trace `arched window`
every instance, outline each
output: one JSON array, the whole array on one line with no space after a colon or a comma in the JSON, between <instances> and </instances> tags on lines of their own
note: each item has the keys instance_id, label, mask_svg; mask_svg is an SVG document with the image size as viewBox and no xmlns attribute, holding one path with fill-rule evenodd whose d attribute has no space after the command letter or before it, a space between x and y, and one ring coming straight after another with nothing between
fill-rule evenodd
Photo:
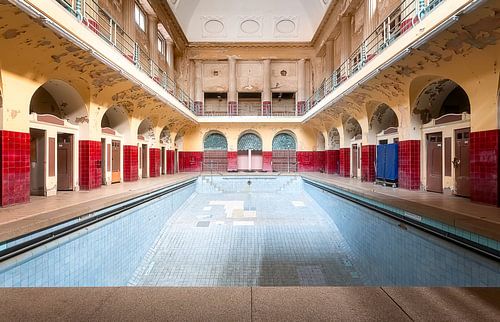
<instances>
[{"instance_id":1,"label":"arched window","mask_svg":"<svg viewBox=\"0 0 500 322\"><path fill-rule=\"evenodd\" d=\"M227 141L224 135L223 135L219 133L212 133L207 136L206 137L204 141L204 150L227 150L228 148Z\"/></svg>"},{"instance_id":2,"label":"arched window","mask_svg":"<svg viewBox=\"0 0 500 322\"><path fill-rule=\"evenodd\" d=\"M275 150L295 150L296 148L296 142L293 136L287 133L279 133L274 137L272 145L272 149Z\"/></svg>"},{"instance_id":3,"label":"arched window","mask_svg":"<svg viewBox=\"0 0 500 322\"><path fill-rule=\"evenodd\" d=\"M238 150L241 151L253 150L256 151L262 151L262 141L259 136L253 133L247 133L243 135L242 135L238 141Z\"/></svg>"}]
</instances>

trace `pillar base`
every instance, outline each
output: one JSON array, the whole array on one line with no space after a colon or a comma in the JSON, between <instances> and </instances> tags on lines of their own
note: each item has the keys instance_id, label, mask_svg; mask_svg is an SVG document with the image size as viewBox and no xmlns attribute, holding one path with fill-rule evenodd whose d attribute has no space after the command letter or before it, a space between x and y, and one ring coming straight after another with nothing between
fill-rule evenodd
<instances>
[{"instance_id":1,"label":"pillar base","mask_svg":"<svg viewBox=\"0 0 500 322\"><path fill-rule=\"evenodd\" d=\"M238 163L237 158L238 152L229 152L228 150L227 155L227 171L237 171L238 169Z\"/></svg>"},{"instance_id":2,"label":"pillar base","mask_svg":"<svg viewBox=\"0 0 500 322\"><path fill-rule=\"evenodd\" d=\"M339 175L343 177L350 177L350 148L341 148L339 151Z\"/></svg>"},{"instance_id":3,"label":"pillar base","mask_svg":"<svg viewBox=\"0 0 500 322\"><path fill-rule=\"evenodd\" d=\"M30 198L30 134L26 133L0 130L0 162L1 166L0 177L1 188L0 193L2 207L16 204L29 202Z\"/></svg>"},{"instance_id":4,"label":"pillar base","mask_svg":"<svg viewBox=\"0 0 500 322\"><path fill-rule=\"evenodd\" d=\"M328 150L327 152L326 150L325 170L327 174L334 174L339 172L339 168L338 170L339 164L339 150Z\"/></svg>"},{"instance_id":5,"label":"pillar base","mask_svg":"<svg viewBox=\"0 0 500 322\"><path fill-rule=\"evenodd\" d=\"M361 180L364 182L374 182L376 178L375 164L376 160L376 145L363 145L361 153L362 153L361 158Z\"/></svg>"},{"instance_id":6,"label":"pillar base","mask_svg":"<svg viewBox=\"0 0 500 322\"><path fill-rule=\"evenodd\" d=\"M102 183L101 162L101 141L81 140L79 143L79 184L81 190L90 190L100 188Z\"/></svg>"},{"instance_id":7,"label":"pillar base","mask_svg":"<svg viewBox=\"0 0 500 322\"><path fill-rule=\"evenodd\" d=\"M125 182L130 182L137 181L139 177L138 174L138 147L131 145L124 145L123 149L124 151L123 162L123 166L124 172L123 177Z\"/></svg>"},{"instance_id":8,"label":"pillar base","mask_svg":"<svg viewBox=\"0 0 500 322\"><path fill-rule=\"evenodd\" d=\"M149 153L149 159L150 163L149 172L149 177L158 177L160 176L161 156L161 152L159 148L150 148Z\"/></svg>"},{"instance_id":9,"label":"pillar base","mask_svg":"<svg viewBox=\"0 0 500 322\"><path fill-rule=\"evenodd\" d=\"M272 112L271 109L272 103L269 101L263 101L262 106L262 115L265 116L271 116Z\"/></svg>"},{"instance_id":10,"label":"pillar base","mask_svg":"<svg viewBox=\"0 0 500 322\"><path fill-rule=\"evenodd\" d=\"M234 101L229 101L228 104L228 115L237 115L238 113L238 103Z\"/></svg>"},{"instance_id":11,"label":"pillar base","mask_svg":"<svg viewBox=\"0 0 500 322\"><path fill-rule=\"evenodd\" d=\"M500 153L499 149L500 139L500 130L492 130L488 131L471 132L470 141L470 175L471 201L500 206L500 189L498 181L500 169Z\"/></svg>"},{"instance_id":12,"label":"pillar base","mask_svg":"<svg viewBox=\"0 0 500 322\"><path fill-rule=\"evenodd\" d=\"M400 141L398 151L398 165L399 169L398 174L398 181L399 187L410 190L420 190L420 140L408 140L406 141Z\"/></svg>"}]
</instances>

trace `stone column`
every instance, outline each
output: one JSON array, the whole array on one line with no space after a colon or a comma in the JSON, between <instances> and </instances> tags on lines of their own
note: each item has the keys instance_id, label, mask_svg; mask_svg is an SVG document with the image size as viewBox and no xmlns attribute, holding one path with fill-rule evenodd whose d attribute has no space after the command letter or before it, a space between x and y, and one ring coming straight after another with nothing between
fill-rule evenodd
<instances>
[{"instance_id":1,"label":"stone column","mask_svg":"<svg viewBox=\"0 0 500 322\"><path fill-rule=\"evenodd\" d=\"M333 72L334 68L334 40L332 39L328 39L325 44L325 67L324 71L325 73L324 78L326 78L330 77Z\"/></svg>"},{"instance_id":2,"label":"stone column","mask_svg":"<svg viewBox=\"0 0 500 322\"><path fill-rule=\"evenodd\" d=\"M229 79L228 90L228 115L236 115L238 110L238 99L236 73L236 58L232 56L228 58L229 70L229 74L228 81Z\"/></svg>"},{"instance_id":3,"label":"stone column","mask_svg":"<svg viewBox=\"0 0 500 322\"><path fill-rule=\"evenodd\" d=\"M365 3L365 16L363 30L365 40L375 29L377 21L375 20L376 4L377 0L367 0Z\"/></svg>"},{"instance_id":4,"label":"stone column","mask_svg":"<svg viewBox=\"0 0 500 322\"><path fill-rule=\"evenodd\" d=\"M123 0L123 10L122 8L123 16L123 26L125 33L129 36L135 41L135 16L134 18L135 12L135 0Z\"/></svg>"},{"instance_id":5,"label":"stone column","mask_svg":"<svg viewBox=\"0 0 500 322\"><path fill-rule=\"evenodd\" d=\"M195 94L194 99L195 109L195 113L198 115L203 115L203 103L204 99L203 90L202 69L203 65L201 60L195 60Z\"/></svg>"},{"instance_id":6,"label":"stone column","mask_svg":"<svg viewBox=\"0 0 500 322\"><path fill-rule=\"evenodd\" d=\"M341 54L341 60L340 64L343 64L349 57L351 53L351 16L347 15L349 16L343 16L341 19L341 39L342 43ZM349 66L345 66L344 68L348 68L342 71L343 76L341 77L347 77L348 73L348 70Z\"/></svg>"},{"instance_id":7,"label":"stone column","mask_svg":"<svg viewBox=\"0 0 500 322\"><path fill-rule=\"evenodd\" d=\"M167 39L166 42L166 58L169 70L169 73L172 79L175 79L174 70L175 72L174 59L174 52L175 50L173 41L169 39Z\"/></svg>"},{"instance_id":8,"label":"stone column","mask_svg":"<svg viewBox=\"0 0 500 322\"><path fill-rule=\"evenodd\" d=\"M263 62L263 73L264 77L263 82L262 105L262 115L265 116L271 115L272 102L271 81L271 60L266 58Z\"/></svg>"},{"instance_id":9,"label":"stone column","mask_svg":"<svg viewBox=\"0 0 500 322\"><path fill-rule=\"evenodd\" d=\"M156 16L152 15L148 15L148 25L149 47L149 55L151 60L156 64L158 64L159 51L158 44L158 19Z\"/></svg>"},{"instance_id":10,"label":"stone column","mask_svg":"<svg viewBox=\"0 0 500 322\"><path fill-rule=\"evenodd\" d=\"M301 115L303 114L305 110L306 92L306 84L305 59L300 59L297 64L297 78L298 82L297 87L297 107L296 111L297 115Z\"/></svg>"}]
</instances>

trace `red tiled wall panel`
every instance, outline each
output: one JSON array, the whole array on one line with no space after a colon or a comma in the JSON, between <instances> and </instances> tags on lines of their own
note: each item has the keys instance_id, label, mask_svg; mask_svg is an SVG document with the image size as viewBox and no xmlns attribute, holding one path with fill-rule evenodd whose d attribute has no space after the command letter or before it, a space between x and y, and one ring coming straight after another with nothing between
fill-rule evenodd
<instances>
[{"instance_id":1,"label":"red tiled wall panel","mask_svg":"<svg viewBox=\"0 0 500 322\"><path fill-rule=\"evenodd\" d=\"M398 150L399 166L398 179L400 187L406 189L412 190L416 190L420 189L420 140L408 140L406 141L400 141Z\"/></svg>"},{"instance_id":2,"label":"red tiled wall panel","mask_svg":"<svg viewBox=\"0 0 500 322\"><path fill-rule=\"evenodd\" d=\"M470 138L470 173L471 195L471 201L480 202L498 206L500 205L499 194L498 174L500 165L499 156L500 130L492 130L488 131L472 132Z\"/></svg>"},{"instance_id":3,"label":"red tiled wall panel","mask_svg":"<svg viewBox=\"0 0 500 322\"><path fill-rule=\"evenodd\" d=\"M270 172L272 172L272 151L264 151L262 152L263 162L263 171Z\"/></svg>"},{"instance_id":4,"label":"red tiled wall panel","mask_svg":"<svg viewBox=\"0 0 500 322\"><path fill-rule=\"evenodd\" d=\"M231 152L227 152L227 170L230 171L237 171L238 169L237 152L233 151Z\"/></svg>"},{"instance_id":5,"label":"red tiled wall panel","mask_svg":"<svg viewBox=\"0 0 500 322\"><path fill-rule=\"evenodd\" d=\"M149 157L150 163L150 169L149 167L150 173L150 177L156 177L160 176L161 156L161 150L158 148L150 148L150 159Z\"/></svg>"},{"instance_id":6,"label":"red tiled wall panel","mask_svg":"<svg viewBox=\"0 0 500 322\"><path fill-rule=\"evenodd\" d=\"M196 172L201 171L201 167L203 159L203 152L186 152L182 151L184 152L179 152L179 172Z\"/></svg>"},{"instance_id":7,"label":"red tiled wall panel","mask_svg":"<svg viewBox=\"0 0 500 322\"><path fill-rule=\"evenodd\" d=\"M173 150L167 150L166 153L166 163L167 161L166 169L167 169L166 173L169 174L174 174L175 168L174 170L175 164L175 151Z\"/></svg>"},{"instance_id":8,"label":"red tiled wall panel","mask_svg":"<svg viewBox=\"0 0 500 322\"><path fill-rule=\"evenodd\" d=\"M315 152L314 153L314 171L319 172L325 172L326 164L326 151L317 151Z\"/></svg>"},{"instance_id":9,"label":"red tiled wall panel","mask_svg":"<svg viewBox=\"0 0 500 322\"><path fill-rule=\"evenodd\" d=\"M327 150L329 151L325 151L325 171L329 174L339 173L339 168L338 170L339 164L339 150Z\"/></svg>"},{"instance_id":10,"label":"red tiled wall panel","mask_svg":"<svg viewBox=\"0 0 500 322\"><path fill-rule=\"evenodd\" d=\"M376 145L362 145L361 166L361 177L362 181L369 182L375 182L376 173L375 175Z\"/></svg>"},{"instance_id":11,"label":"red tiled wall panel","mask_svg":"<svg viewBox=\"0 0 500 322\"><path fill-rule=\"evenodd\" d=\"M1 169L0 176L1 188L0 192L1 202L1 206L6 206L21 203L29 202L30 196L30 137L29 133L16 132L10 131L0 131L0 159Z\"/></svg>"},{"instance_id":12,"label":"red tiled wall panel","mask_svg":"<svg viewBox=\"0 0 500 322\"><path fill-rule=\"evenodd\" d=\"M138 147L130 145L124 145L123 149L124 149L123 163L124 173L124 181L129 182L138 180Z\"/></svg>"},{"instance_id":13,"label":"red tiled wall panel","mask_svg":"<svg viewBox=\"0 0 500 322\"><path fill-rule=\"evenodd\" d=\"M89 190L101 187L101 160L101 141L80 140L79 143L79 172L80 190Z\"/></svg>"},{"instance_id":14,"label":"red tiled wall panel","mask_svg":"<svg viewBox=\"0 0 500 322\"><path fill-rule=\"evenodd\" d=\"M350 148L341 148L339 151L339 175L345 177L350 177Z\"/></svg>"},{"instance_id":15,"label":"red tiled wall panel","mask_svg":"<svg viewBox=\"0 0 500 322\"><path fill-rule=\"evenodd\" d=\"M314 156L315 152L301 151L297 151L296 156L297 156L298 170L300 172L311 172L315 171L314 164Z\"/></svg>"}]
</instances>

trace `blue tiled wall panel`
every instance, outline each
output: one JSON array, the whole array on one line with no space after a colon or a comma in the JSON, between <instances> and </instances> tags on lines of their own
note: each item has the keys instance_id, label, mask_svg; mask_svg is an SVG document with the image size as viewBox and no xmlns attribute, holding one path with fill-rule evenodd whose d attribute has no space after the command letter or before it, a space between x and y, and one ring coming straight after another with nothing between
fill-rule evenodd
<instances>
[{"instance_id":1,"label":"blue tiled wall panel","mask_svg":"<svg viewBox=\"0 0 500 322\"><path fill-rule=\"evenodd\" d=\"M172 193L86 228L2 263L0 267L0 287L58 287L95 286L115 286L126 285L144 256L151 247L165 223L172 215L188 198L195 190L194 184Z\"/></svg>"},{"instance_id":2,"label":"blue tiled wall panel","mask_svg":"<svg viewBox=\"0 0 500 322\"><path fill-rule=\"evenodd\" d=\"M473 252L404 224L371 210L346 200L308 184L304 184L304 188L313 198L330 216L347 242L354 257L355 266L362 275L366 285L405 286L500 286L500 264L496 262Z\"/></svg>"}]
</instances>

